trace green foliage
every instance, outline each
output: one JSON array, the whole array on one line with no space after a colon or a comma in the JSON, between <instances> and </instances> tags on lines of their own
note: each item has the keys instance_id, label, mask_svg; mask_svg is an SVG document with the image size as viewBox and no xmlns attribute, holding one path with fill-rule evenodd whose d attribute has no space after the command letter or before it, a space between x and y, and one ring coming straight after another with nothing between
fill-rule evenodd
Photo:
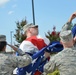
<instances>
[{"instance_id":1,"label":"green foliage","mask_svg":"<svg viewBox=\"0 0 76 75\"><path fill-rule=\"evenodd\" d=\"M44 35L51 41L49 42L56 41L60 41L60 40L59 36L60 32L56 32L55 29L55 27L54 27L52 32L50 31L46 32L48 33Z\"/></svg>"},{"instance_id":2,"label":"green foliage","mask_svg":"<svg viewBox=\"0 0 76 75\"><path fill-rule=\"evenodd\" d=\"M46 74L49 75L60 75L59 71L57 70L52 73Z\"/></svg>"},{"instance_id":3,"label":"green foliage","mask_svg":"<svg viewBox=\"0 0 76 75\"><path fill-rule=\"evenodd\" d=\"M25 20L20 21L22 22L17 21L19 22L16 22L17 29L15 30L16 32L14 35L15 38L18 43L21 43L25 38L26 40L26 36L24 36L23 31L23 26L27 24L27 20L25 19Z\"/></svg>"}]
</instances>

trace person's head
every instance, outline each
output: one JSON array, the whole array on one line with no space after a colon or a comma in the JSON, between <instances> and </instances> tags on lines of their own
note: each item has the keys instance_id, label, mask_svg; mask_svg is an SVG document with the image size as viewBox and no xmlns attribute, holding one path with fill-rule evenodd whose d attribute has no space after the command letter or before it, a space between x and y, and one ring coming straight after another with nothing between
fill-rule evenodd
<instances>
[{"instance_id":1,"label":"person's head","mask_svg":"<svg viewBox=\"0 0 76 75\"><path fill-rule=\"evenodd\" d=\"M0 35L0 52L3 51L5 51L7 42L6 41L6 36L4 35Z\"/></svg>"},{"instance_id":2,"label":"person's head","mask_svg":"<svg viewBox=\"0 0 76 75\"><path fill-rule=\"evenodd\" d=\"M73 37L71 30L66 30L68 31L64 31L60 32L60 37L61 43L62 43L64 48L68 48L73 46L74 42Z\"/></svg>"},{"instance_id":3,"label":"person's head","mask_svg":"<svg viewBox=\"0 0 76 75\"><path fill-rule=\"evenodd\" d=\"M23 28L24 32L24 36L25 35L28 37L38 35L38 25L33 25L32 23L27 25L26 24Z\"/></svg>"}]
</instances>

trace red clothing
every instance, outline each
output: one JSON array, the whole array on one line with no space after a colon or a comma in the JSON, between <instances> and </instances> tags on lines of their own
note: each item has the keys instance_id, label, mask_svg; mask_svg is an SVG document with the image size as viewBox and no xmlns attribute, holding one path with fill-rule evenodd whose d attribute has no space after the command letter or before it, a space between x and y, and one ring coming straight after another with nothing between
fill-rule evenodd
<instances>
[{"instance_id":1,"label":"red clothing","mask_svg":"<svg viewBox=\"0 0 76 75\"><path fill-rule=\"evenodd\" d=\"M34 75L41 75L42 73L41 72L37 70Z\"/></svg>"},{"instance_id":2,"label":"red clothing","mask_svg":"<svg viewBox=\"0 0 76 75\"><path fill-rule=\"evenodd\" d=\"M33 44L39 49L37 50L41 50L43 47L47 46L42 38L38 38L37 36L33 36L26 39L26 40L31 42ZM41 75L42 73L41 72L37 70L34 75Z\"/></svg>"},{"instance_id":3,"label":"red clothing","mask_svg":"<svg viewBox=\"0 0 76 75\"><path fill-rule=\"evenodd\" d=\"M40 51L43 47L47 46L42 38L38 38L37 36L33 36L28 38L25 40L32 42L32 44L34 44Z\"/></svg>"}]
</instances>

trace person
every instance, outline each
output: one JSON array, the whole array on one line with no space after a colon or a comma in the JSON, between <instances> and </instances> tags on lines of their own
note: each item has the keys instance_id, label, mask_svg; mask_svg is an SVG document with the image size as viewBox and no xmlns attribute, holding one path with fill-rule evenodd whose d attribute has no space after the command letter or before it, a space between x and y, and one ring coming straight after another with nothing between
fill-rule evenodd
<instances>
[{"instance_id":1,"label":"person","mask_svg":"<svg viewBox=\"0 0 76 75\"><path fill-rule=\"evenodd\" d=\"M31 53L29 54L34 54L35 52L39 52L37 51L39 50L46 46L50 43L49 39L40 37L38 34L39 34L38 27L38 25L37 25L30 24L26 25L23 27L24 35L28 37L21 43L19 48L24 52Z\"/></svg>"},{"instance_id":2,"label":"person","mask_svg":"<svg viewBox=\"0 0 76 75\"><path fill-rule=\"evenodd\" d=\"M29 65L32 61L32 59L29 55L25 53L20 50L16 49L16 47L14 47L9 44L7 44L6 40L6 36L4 35L0 35L0 75L13 75L13 72L14 68L19 67L21 67ZM6 50L6 45L8 45L14 48L16 52L17 51L21 56L18 57L10 54L7 54L5 50Z\"/></svg>"},{"instance_id":3,"label":"person","mask_svg":"<svg viewBox=\"0 0 76 75\"><path fill-rule=\"evenodd\" d=\"M70 17L67 22L68 23L64 24L61 30L61 31L70 30L71 30L73 35L74 41L75 43L76 41L76 23L73 27L72 21L74 21L72 20L76 18L76 12L74 12ZM76 46L76 43L73 45Z\"/></svg>"},{"instance_id":4,"label":"person","mask_svg":"<svg viewBox=\"0 0 76 75\"><path fill-rule=\"evenodd\" d=\"M61 42L63 45L64 49L60 52L54 56L53 56L49 62L45 64L44 68L44 72L43 75L47 75L47 73L50 73L57 69L59 70L60 74L61 75L76 75L76 62L75 64L76 60L76 49L73 45L74 43L73 36L71 30L68 30L60 32L60 36Z\"/></svg>"},{"instance_id":5,"label":"person","mask_svg":"<svg viewBox=\"0 0 76 75\"><path fill-rule=\"evenodd\" d=\"M34 54L40 50L44 47L48 45L49 45L50 42L49 39L40 37L38 34L39 34L38 27L38 25L34 25L31 23L32 24L28 24L23 27L24 35L28 37L20 44L19 49L23 50L22 51L27 53L32 56ZM18 69L13 71L15 72L14 74L16 74L16 72L17 70L18 75L23 75L23 72L26 70L23 68L18 68ZM50 57L50 53L46 52L45 53L45 54L46 59L49 55ZM38 75L42 73L38 71L36 71L34 75ZM21 74L21 72L22 72L22 73Z\"/></svg>"}]
</instances>

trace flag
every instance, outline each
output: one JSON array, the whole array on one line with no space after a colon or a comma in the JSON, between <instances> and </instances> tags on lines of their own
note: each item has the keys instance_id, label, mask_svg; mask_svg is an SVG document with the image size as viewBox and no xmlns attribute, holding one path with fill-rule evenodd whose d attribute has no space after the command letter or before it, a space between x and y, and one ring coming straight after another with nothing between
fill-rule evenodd
<instances>
[{"instance_id":1,"label":"flag","mask_svg":"<svg viewBox=\"0 0 76 75\"><path fill-rule=\"evenodd\" d=\"M49 45L43 48L38 52L32 55L31 56L33 60L32 63L27 66L22 68L18 68L17 71L17 75L34 75L34 74L37 70L41 72L42 73L43 72L43 68L44 66L48 61L48 59L44 57L44 53L45 51L50 52L60 52L63 48L63 46L59 43L61 42L54 42Z\"/></svg>"}]
</instances>

